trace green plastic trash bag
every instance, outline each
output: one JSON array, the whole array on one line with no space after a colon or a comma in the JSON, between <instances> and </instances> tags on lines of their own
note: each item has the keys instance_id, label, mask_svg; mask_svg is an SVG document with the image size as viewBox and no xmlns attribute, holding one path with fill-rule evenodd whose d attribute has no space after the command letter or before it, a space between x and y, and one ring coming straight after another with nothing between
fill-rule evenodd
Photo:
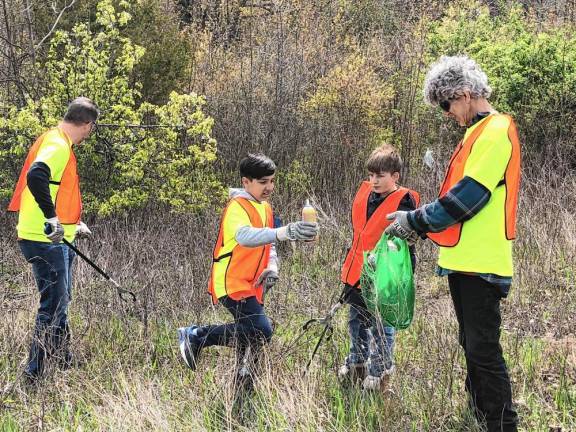
<instances>
[{"instance_id":1,"label":"green plastic trash bag","mask_svg":"<svg viewBox=\"0 0 576 432\"><path fill-rule=\"evenodd\" d=\"M380 316L386 325L399 329L406 329L412 321L414 312L415 292L412 267L409 248L406 241L383 234L373 251L365 252L360 283L364 299L369 310L376 316Z\"/></svg>"}]
</instances>

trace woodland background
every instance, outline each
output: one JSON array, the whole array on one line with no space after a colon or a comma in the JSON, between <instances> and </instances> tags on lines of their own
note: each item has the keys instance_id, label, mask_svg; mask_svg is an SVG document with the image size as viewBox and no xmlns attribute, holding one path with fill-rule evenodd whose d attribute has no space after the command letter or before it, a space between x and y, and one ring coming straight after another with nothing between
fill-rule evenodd
<instances>
[{"instance_id":1,"label":"woodland background","mask_svg":"<svg viewBox=\"0 0 576 432\"><path fill-rule=\"evenodd\" d=\"M387 395L366 395L358 388L342 388L334 374L347 349L346 315L340 312L334 335L303 379L302 372L315 339L295 346L290 344L307 318L324 315L340 291L339 269L350 240L349 211L353 194L365 175L364 162L371 149L385 141L400 148L405 162L402 183L420 192L424 203L435 197L447 160L463 131L422 102L422 84L428 66L441 55L468 54L483 67L494 90L491 100L497 109L515 116L523 144L523 172L519 214L519 237L515 244L516 273L511 294L503 304L503 342L523 431L576 430L576 222L572 212L576 204L576 0L509 1L283 0L0 0L0 205L6 207L27 150L37 135L57 122L69 101L80 94L94 99L103 111L97 132L77 149L86 211L85 218L96 238L78 242L78 246L138 297L138 304L126 306L88 266L78 261L71 313L77 366L70 371L50 370L44 385L33 392L22 384L21 373L32 331L37 295L31 272L16 247L15 215L0 213L0 430L319 430L480 431L466 407L463 380L465 369L445 280L434 276L436 249L426 242L418 244L416 322L398 336L397 371ZM276 324L275 337L267 353L267 367L249 401L239 405L232 394L232 350L206 349L198 372L192 373L180 364L175 329L190 322L205 323L229 319L221 307L212 307L206 291L211 251L228 186L238 186L237 161L249 151L261 151L274 158L279 168L272 206L285 223L298 218L304 199L310 198L321 214L321 237L315 246L281 245L281 277L266 308ZM421 159L430 148L438 164L428 169Z\"/></svg>"}]
</instances>

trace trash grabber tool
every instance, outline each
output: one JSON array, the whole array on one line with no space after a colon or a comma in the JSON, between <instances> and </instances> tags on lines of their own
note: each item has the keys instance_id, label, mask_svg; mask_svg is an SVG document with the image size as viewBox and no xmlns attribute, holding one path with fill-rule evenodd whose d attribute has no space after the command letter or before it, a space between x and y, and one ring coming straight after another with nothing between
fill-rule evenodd
<instances>
[{"instance_id":1,"label":"trash grabber tool","mask_svg":"<svg viewBox=\"0 0 576 432\"><path fill-rule=\"evenodd\" d=\"M136 302L136 295L131 291L120 287L119 283L113 279L101 269L77 248L75 246L65 239L63 239L63 242L78 255L87 263L92 267L106 279L114 285L121 300L126 301L122 294L126 294L130 296L133 302Z\"/></svg>"},{"instance_id":2,"label":"trash grabber tool","mask_svg":"<svg viewBox=\"0 0 576 432\"><path fill-rule=\"evenodd\" d=\"M120 285L99 267L93 262L76 247L67 240L63 238L63 242L78 255L87 263L99 273L108 281L113 284L116 289L119 296L122 301L126 301L122 294L127 294L131 297L133 302L136 302L136 297L134 293L126 289L120 287ZM51 231L51 227L49 224L45 224L44 232L49 235Z\"/></svg>"},{"instance_id":3,"label":"trash grabber tool","mask_svg":"<svg viewBox=\"0 0 576 432\"><path fill-rule=\"evenodd\" d=\"M329 340L333 334L332 320L338 310L344 305L346 300L350 294L351 290L356 288L346 285L339 297L338 301L334 304L324 318L314 318L307 321L302 328L303 332L297 339L297 340L315 324L322 325L324 326L310 358L309 359L303 374L305 375L315 356L320 346L324 340Z\"/></svg>"}]
</instances>

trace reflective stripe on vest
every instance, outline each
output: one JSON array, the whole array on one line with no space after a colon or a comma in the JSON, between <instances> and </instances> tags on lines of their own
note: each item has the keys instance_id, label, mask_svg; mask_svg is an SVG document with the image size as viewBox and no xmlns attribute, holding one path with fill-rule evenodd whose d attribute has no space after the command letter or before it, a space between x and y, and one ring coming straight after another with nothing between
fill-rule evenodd
<instances>
[{"instance_id":1,"label":"reflective stripe on vest","mask_svg":"<svg viewBox=\"0 0 576 432\"><path fill-rule=\"evenodd\" d=\"M50 184L58 185L55 202L55 210L59 219L62 224L75 224L79 222L81 217L82 205L79 183L79 178L77 172L77 164L76 157L70 147L70 156L65 168L60 182L50 181ZM10 203L8 207L8 211L20 211L22 193L27 186L27 176L29 168L34 162L45 137L51 131L48 131L39 137L30 149L23 166Z\"/></svg>"},{"instance_id":2,"label":"reflective stripe on vest","mask_svg":"<svg viewBox=\"0 0 576 432\"><path fill-rule=\"evenodd\" d=\"M513 240L516 235L516 217L520 176L520 145L516 125L510 116L502 115L509 119L508 136L512 145L512 150L503 179L496 187L506 186L505 215L505 231L507 240ZM438 196L442 197L457 183L464 177L464 172L467 160L472 151L473 145L489 123L497 114L492 114L474 129L467 139L460 142L456 148L450 160L445 177ZM429 238L441 247L454 247L459 243L464 222L450 226L439 233L426 233Z\"/></svg>"},{"instance_id":3,"label":"reflective stripe on vest","mask_svg":"<svg viewBox=\"0 0 576 432\"><path fill-rule=\"evenodd\" d=\"M386 219L387 214L397 211L400 203L406 194L410 193L416 201L416 206L419 206L419 195L415 192L404 187L400 187L395 191L389 194L377 208L367 221L367 209L369 196L373 189L369 182L364 181L357 192L352 205L353 242L344 262L341 273L341 281L350 285L359 287L359 283L363 260L363 253L374 248L381 237L385 229L391 222Z\"/></svg>"},{"instance_id":4,"label":"reflective stripe on vest","mask_svg":"<svg viewBox=\"0 0 576 432\"><path fill-rule=\"evenodd\" d=\"M237 243L235 239L231 240L228 244L224 245L224 228L226 221L226 216L232 202L237 202L249 216L251 227L260 228L266 227L273 228L274 224L272 210L269 204L265 202L266 220L266 225L263 225L261 216L250 200L243 198L233 198L224 211L220 226L217 241L213 253L213 263L208 290L212 297L214 304L220 298L226 295L235 300L240 300L244 298L255 296L261 304L263 291L262 286L254 287L254 283L260 275L268 266L271 244L258 247L244 247ZM225 266L217 274L216 270L217 266ZM215 278L221 278L217 282Z\"/></svg>"}]
</instances>

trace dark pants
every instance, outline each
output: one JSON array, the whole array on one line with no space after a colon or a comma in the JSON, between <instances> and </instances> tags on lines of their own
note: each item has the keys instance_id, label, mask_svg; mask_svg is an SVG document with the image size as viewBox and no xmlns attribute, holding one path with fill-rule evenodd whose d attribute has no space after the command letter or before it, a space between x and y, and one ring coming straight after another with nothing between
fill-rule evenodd
<instances>
[{"instance_id":1,"label":"dark pants","mask_svg":"<svg viewBox=\"0 0 576 432\"><path fill-rule=\"evenodd\" d=\"M499 339L501 322L500 301L504 295L497 286L486 281L478 276L455 273L448 276L451 294L459 326L459 341L465 352L467 369L466 386L470 403L480 421L486 421L489 432L502 431L517 431L517 415L512 405L511 386Z\"/></svg>"},{"instance_id":2,"label":"dark pants","mask_svg":"<svg viewBox=\"0 0 576 432\"><path fill-rule=\"evenodd\" d=\"M240 301L236 301L226 296L218 300L224 306L225 306L234 318L234 322L226 324L203 326L198 331L198 336L203 347L216 345L221 346L236 346L240 362L249 346L255 356L262 345L268 343L271 339L273 331L270 320L265 314L263 306L257 301L255 297L250 297Z\"/></svg>"},{"instance_id":3,"label":"dark pants","mask_svg":"<svg viewBox=\"0 0 576 432\"><path fill-rule=\"evenodd\" d=\"M31 265L40 296L40 305L37 312L35 324L35 329L25 372L31 376L39 376L43 372L45 360L56 353L61 361L69 361L68 343L70 338L68 323L68 305L71 299L72 277L72 264L76 254L64 244L45 243L25 240L19 240L19 245L23 255Z\"/></svg>"}]
</instances>

